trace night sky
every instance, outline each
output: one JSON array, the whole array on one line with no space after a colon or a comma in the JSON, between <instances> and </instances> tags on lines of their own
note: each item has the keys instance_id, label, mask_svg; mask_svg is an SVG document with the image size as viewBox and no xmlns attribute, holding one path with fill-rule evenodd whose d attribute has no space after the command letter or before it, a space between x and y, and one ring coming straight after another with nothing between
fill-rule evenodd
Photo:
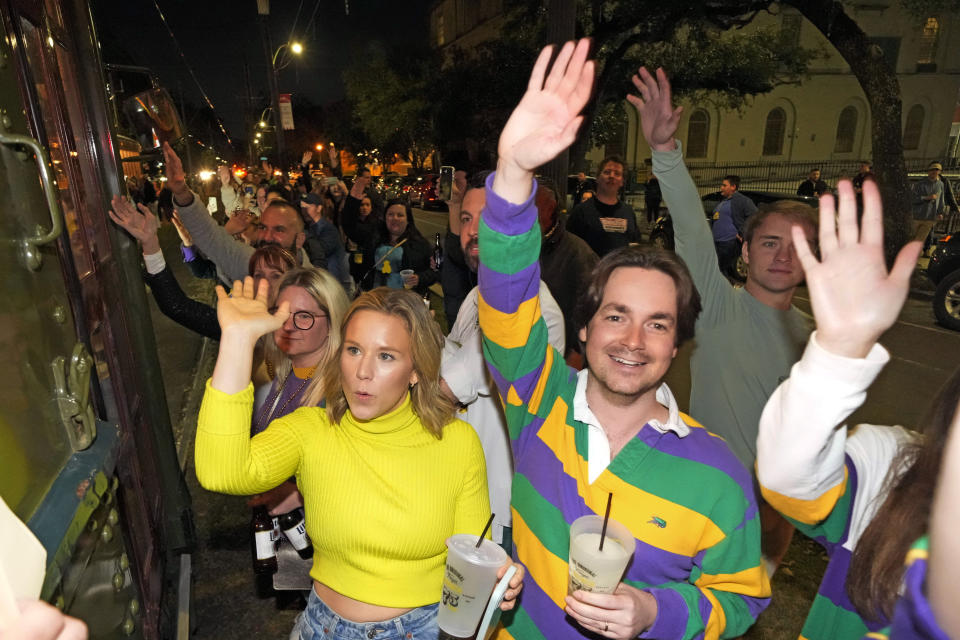
<instances>
[{"instance_id":1,"label":"night sky","mask_svg":"<svg viewBox=\"0 0 960 640\"><path fill-rule=\"evenodd\" d=\"M252 96L267 95L267 65L259 27L256 0L157 0L157 5L151 0L91 0L105 61L151 67L173 94L182 91L189 103L202 104L201 95L155 7L162 11L186 58L232 137L248 137L243 129L245 101L244 59L249 66L249 78ZM280 72L279 92L302 95L318 105L344 97L342 71L371 40L393 45L427 42L430 0L349 0L349 15L345 15L344 0L270 0L270 36L274 50L290 38L303 42L306 51Z\"/></svg>"}]
</instances>

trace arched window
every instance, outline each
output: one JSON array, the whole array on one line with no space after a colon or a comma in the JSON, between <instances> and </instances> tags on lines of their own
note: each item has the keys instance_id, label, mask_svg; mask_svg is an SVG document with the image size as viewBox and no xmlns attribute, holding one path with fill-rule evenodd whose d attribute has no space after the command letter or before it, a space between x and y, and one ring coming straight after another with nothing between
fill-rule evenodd
<instances>
[{"instance_id":1,"label":"arched window","mask_svg":"<svg viewBox=\"0 0 960 640\"><path fill-rule=\"evenodd\" d=\"M904 150L917 150L920 145L920 140L925 118L925 110L923 106L919 104L915 104L910 109L907 116L904 128L903 137L903 146Z\"/></svg>"},{"instance_id":2,"label":"arched window","mask_svg":"<svg viewBox=\"0 0 960 640\"><path fill-rule=\"evenodd\" d=\"M688 125L686 156L689 158L706 158L708 151L708 145L710 126L710 118L708 112L702 109L697 109L690 117Z\"/></svg>"},{"instance_id":3,"label":"arched window","mask_svg":"<svg viewBox=\"0 0 960 640\"><path fill-rule=\"evenodd\" d=\"M763 149L762 154L766 156L773 156L782 155L786 125L786 113L782 108L776 107L769 112L766 121L763 144Z\"/></svg>"},{"instance_id":4,"label":"arched window","mask_svg":"<svg viewBox=\"0 0 960 640\"><path fill-rule=\"evenodd\" d=\"M855 140L857 127L858 115L856 108L852 106L847 106L841 112L838 121L834 153L849 153L853 151Z\"/></svg>"}]
</instances>

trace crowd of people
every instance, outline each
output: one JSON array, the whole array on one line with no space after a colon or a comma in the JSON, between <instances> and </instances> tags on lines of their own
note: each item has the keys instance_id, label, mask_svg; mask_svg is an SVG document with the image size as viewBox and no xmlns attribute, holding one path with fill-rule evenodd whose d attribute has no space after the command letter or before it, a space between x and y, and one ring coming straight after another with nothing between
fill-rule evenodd
<instances>
[{"instance_id":1,"label":"crowd of people","mask_svg":"<svg viewBox=\"0 0 960 640\"><path fill-rule=\"evenodd\" d=\"M918 429L845 424L890 356L877 342L901 312L921 243L904 246L889 272L883 254L882 204L870 177L827 189L816 170L800 188L820 196L819 209L788 200L752 208L737 198L737 176L724 178L725 200L711 231L675 135L682 109L673 106L667 75L640 68L630 96L650 148L658 192L670 205L677 251L641 247L635 212L620 199L625 166L617 157L603 161L595 189L564 217L556 188L534 174L574 142L595 80L587 40L542 50L527 89L500 134L496 170L456 175L448 202L449 226L440 265L406 202L382 199L363 169L348 187L337 174L311 181L309 152L296 185L239 183L227 168L219 172L226 224L219 223L187 183L181 162L168 145L163 153L174 218L192 274L218 280L216 307L189 299L171 274L158 240L159 219L148 203L114 197L110 217L141 243L147 282L162 311L189 329L220 342L218 358L200 410L195 448L196 476L207 490L243 495L277 515L302 506L315 552L308 572L314 588L290 638L436 638L447 538L456 533L480 534L492 513L491 539L507 551L518 570L507 589L497 638L717 638L742 636L776 595L770 582L796 530L822 544L830 560L802 633L803 638L946 638L960 633L953 571L960 569L956 501L960 483L960 369L952 376ZM605 512L634 536L637 550L613 594L567 589L570 524L580 516ZM677 398L664 380L681 345L693 339L690 398ZM450 331L445 337L422 298L439 282ZM805 280L814 318L793 307L793 295ZM748 267L744 286L731 285L729 269L739 255Z\"/></svg>"}]
</instances>

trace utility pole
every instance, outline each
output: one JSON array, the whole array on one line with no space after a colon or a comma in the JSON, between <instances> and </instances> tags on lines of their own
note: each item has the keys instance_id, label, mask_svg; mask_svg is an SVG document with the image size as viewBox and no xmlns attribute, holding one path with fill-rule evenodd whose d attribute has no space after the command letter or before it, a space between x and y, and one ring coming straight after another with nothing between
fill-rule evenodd
<instances>
[{"instance_id":1,"label":"utility pole","mask_svg":"<svg viewBox=\"0 0 960 640\"><path fill-rule=\"evenodd\" d=\"M566 42L574 38L576 21L576 0L545 0L547 12L547 23L546 27L547 43L554 44L557 50ZM558 192L561 209L565 208L567 188L567 176L569 172L569 150L565 149L561 154L543 167L541 173L553 181Z\"/></svg>"},{"instance_id":2,"label":"utility pole","mask_svg":"<svg viewBox=\"0 0 960 640\"><path fill-rule=\"evenodd\" d=\"M270 5L269 0L257 0L260 27L265 56L268 66L268 84L271 96L272 114L276 142L277 164L281 170L285 172L285 154L282 125L280 117L279 102L278 75L273 58L273 49L269 33L268 20Z\"/></svg>"}]
</instances>

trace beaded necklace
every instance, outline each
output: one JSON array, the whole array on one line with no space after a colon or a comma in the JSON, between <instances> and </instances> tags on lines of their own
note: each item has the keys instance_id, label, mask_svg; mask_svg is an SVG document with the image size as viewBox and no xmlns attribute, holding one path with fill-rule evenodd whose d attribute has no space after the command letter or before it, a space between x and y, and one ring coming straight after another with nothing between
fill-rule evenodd
<instances>
[{"instance_id":1,"label":"beaded necklace","mask_svg":"<svg viewBox=\"0 0 960 640\"><path fill-rule=\"evenodd\" d=\"M312 378L313 371L303 380L298 388L287 399L277 412L276 407L279 401L283 391L291 377L295 377L292 369L277 388L273 395L267 399L260 411L254 422L254 430L258 432L265 428L270 419L277 414L284 415L285 410L292 400L299 395Z\"/></svg>"}]
</instances>

